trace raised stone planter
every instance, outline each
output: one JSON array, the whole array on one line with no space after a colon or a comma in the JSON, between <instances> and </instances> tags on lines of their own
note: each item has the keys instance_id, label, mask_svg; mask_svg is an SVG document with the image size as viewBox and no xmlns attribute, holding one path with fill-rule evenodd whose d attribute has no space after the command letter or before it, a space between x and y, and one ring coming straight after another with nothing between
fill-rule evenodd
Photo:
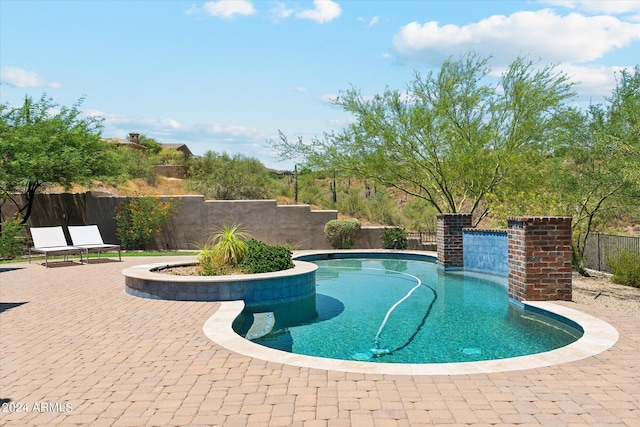
<instances>
[{"instance_id":1,"label":"raised stone planter","mask_svg":"<svg viewBox=\"0 0 640 427\"><path fill-rule=\"evenodd\" d=\"M277 272L255 274L220 276L182 276L166 274L158 271L165 268L194 265L194 262L155 263L136 266L125 269L122 273L125 277L125 289L128 294L144 298L185 301L222 301L243 300L249 309L272 306L285 303L303 300L315 295L316 289L315 277L317 265L302 261L294 261L294 268Z\"/></svg>"}]
</instances>

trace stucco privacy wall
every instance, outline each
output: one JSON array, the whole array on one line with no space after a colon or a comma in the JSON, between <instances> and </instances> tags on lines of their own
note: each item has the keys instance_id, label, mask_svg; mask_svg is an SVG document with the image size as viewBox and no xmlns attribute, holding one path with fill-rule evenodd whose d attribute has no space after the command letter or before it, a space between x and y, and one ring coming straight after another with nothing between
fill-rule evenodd
<instances>
[{"instance_id":1,"label":"stucco privacy wall","mask_svg":"<svg viewBox=\"0 0 640 427\"><path fill-rule=\"evenodd\" d=\"M223 224L242 224L255 238L271 244L292 243L299 249L331 249L324 235L324 225L329 221L337 218L337 210L311 210L310 205L286 205L278 206L276 200L228 201L206 201L203 196L162 196L162 198L171 197L179 201L179 207L161 234L151 246L156 249L196 249L195 245L205 241L213 229L219 228ZM29 227L98 224L105 242L117 242L116 225L113 218L114 208L127 198L113 196L106 193L89 192L76 194L37 194L34 202L33 211L28 223ZM2 207L3 215L8 216L15 212L15 206L5 203Z\"/></svg>"}]
</instances>

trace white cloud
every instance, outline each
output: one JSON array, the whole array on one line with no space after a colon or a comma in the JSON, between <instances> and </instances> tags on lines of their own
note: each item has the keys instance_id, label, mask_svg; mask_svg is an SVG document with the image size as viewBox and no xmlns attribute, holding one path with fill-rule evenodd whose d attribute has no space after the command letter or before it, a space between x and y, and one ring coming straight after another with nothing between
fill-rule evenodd
<instances>
[{"instance_id":1,"label":"white cloud","mask_svg":"<svg viewBox=\"0 0 640 427\"><path fill-rule=\"evenodd\" d=\"M101 110L90 109L87 109L83 110L83 112L86 116L91 117L104 117L104 112L100 111Z\"/></svg>"},{"instance_id":2,"label":"white cloud","mask_svg":"<svg viewBox=\"0 0 640 427\"><path fill-rule=\"evenodd\" d=\"M562 7L570 9L575 9L591 13L620 14L640 12L640 1L636 0L603 0L599 1L589 0L539 0L539 3Z\"/></svg>"},{"instance_id":3,"label":"white cloud","mask_svg":"<svg viewBox=\"0 0 640 427\"><path fill-rule=\"evenodd\" d=\"M88 116L98 116L104 118L104 122L105 128L113 129L114 128L120 129L125 132L138 132L146 134L161 134L172 135L172 138L189 140L194 139L194 136L202 136L207 135L229 140L241 138L257 141L264 140L267 134L263 130L253 127L229 124L214 123L204 124L198 124L186 126L174 119L124 116L105 112L93 109L87 109L82 112ZM111 137L114 135L105 135Z\"/></svg>"},{"instance_id":4,"label":"white cloud","mask_svg":"<svg viewBox=\"0 0 640 427\"><path fill-rule=\"evenodd\" d=\"M27 71L17 67L3 67L0 73L0 82L7 85L20 88L46 87L57 88L62 88L61 84L57 82L47 82L36 73Z\"/></svg>"},{"instance_id":5,"label":"white cloud","mask_svg":"<svg viewBox=\"0 0 640 427\"><path fill-rule=\"evenodd\" d=\"M622 21L612 16L585 16L577 13L561 16L548 9L534 12L517 12L509 16L495 15L477 22L463 26L451 25L440 26L437 22L433 21L422 24L415 22L406 25L393 37L394 48L400 57L410 61L439 63L444 58L469 51L475 51L485 56L493 55L498 62L509 62L519 55L542 58L544 62L581 62L592 61L615 49L624 47L635 41L640 39L640 24Z\"/></svg>"},{"instance_id":6,"label":"white cloud","mask_svg":"<svg viewBox=\"0 0 640 427\"><path fill-rule=\"evenodd\" d=\"M355 123L356 123L356 119L355 117L351 117L349 118L335 118L328 121L327 124L333 128L335 128L339 129L344 128L348 125Z\"/></svg>"},{"instance_id":7,"label":"white cloud","mask_svg":"<svg viewBox=\"0 0 640 427\"><path fill-rule=\"evenodd\" d=\"M341 12L340 6L332 0L314 0L314 9L305 10L296 14L296 17L303 19L309 19L321 24L329 22L340 16Z\"/></svg>"},{"instance_id":8,"label":"white cloud","mask_svg":"<svg viewBox=\"0 0 640 427\"><path fill-rule=\"evenodd\" d=\"M332 104L337 100L338 96L339 95L333 94L322 94L324 95L320 95L319 100L323 103Z\"/></svg>"},{"instance_id":9,"label":"white cloud","mask_svg":"<svg viewBox=\"0 0 640 427\"><path fill-rule=\"evenodd\" d=\"M162 119L154 118L145 118L124 116L102 112L97 110L88 109L83 112L89 116L99 116L103 118L105 127L110 126L124 129L128 132L142 132L137 129L145 129L155 132L184 129L183 128L182 124L176 120L167 118Z\"/></svg>"},{"instance_id":10,"label":"white cloud","mask_svg":"<svg viewBox=\"0 0 640 427\"><path fill-rule=\"evenodd\" d=\"M579 96L583 97L597 96L601 97L610 96L616 85L616 75L625 68L616 66L612 67L601 65L596 65L580 66L569 64L560 64L557 68L567 74L571 79L579 85L575 87ZM602 100L598 99L593 102L599 102Z\"/></svg>"},{"instance_id":11,"label":"white cloud","mask_svg":"<svg viewBox=\"0 0 640 427\"><path fill-rule=\"evenodd\" d=\"M380 19L380 17L379 16L375 16L371 18L358 17L357 20L360 22L368 23L367 24L368 27L372 27L378 23L379 23Z\"/></svg>"},{"instance_id":12,"label":"white cloud","mask_svg":"<svg viewBox=\"0 0 640 427\"><path fill-rule=\"evenodd\" d=\"M205 12L213 16L219 16L225 18L231 18L235 15L252 15L256 13L256 11L251 2L247 0L220 0L218 1L210 1L205 3L203 7Z\"/></svg>"},{"instance_id":13,"label":"white cloud","mask_svg":"<svg viewBox=\"0 0 640 427\"><path fill-rule=\"evenodd\" d=\"M288 8L285 3L281 2L276 2L275 7L271 8L269 12L270 15L273 20L278 21L282 19L285 19L289 17L293 14L293 9Z\"/></svg>"},{"instance_id":14,"label":"white cloud","mask_svg":"<svg viewBox=\"0 0 640 427\"><path fill-rule=\"evenodd\" d=\"M303 87L298 87L294 88L295 91L301 93L306 93L308 91L307 88Z\"/></svg>"},{"instance_id":15,"label":"white cloud","mask_svg":"<svg viewBox=\"0 0 640 427\"><path fill-rule=\"evenodd\" d=\"M138 132L166 143L186 143L194 154L201 155L207 151L226 152L233 154L241 154L251 157L269 160L270 165L277 163L269 149L265 145L265 141L269 138L276 139L277 135L259 128L240 125L217 123L204 123L189 125L185 125L173 119L159 119L155 118L122 116L92 109L87 109L82 112L87 116L98 116L104 118L104 125L102 136L108 138L126 138L129 132Z\"/></svg>"},{"instance_id":16,"label":"white cloud","mask_svg":"<svg viewBox=\"0 0 640 427\"><path fill-rule=\"evenodd\" d=\"M231 140L238 138L245 138L255 140L264 140L266 135L264 131L254 127L249 127L237 125L232 125L215 123L210 125L199 126L197 127L205 132L214 135L227 138Z\"/></svg>"}]
</instances>

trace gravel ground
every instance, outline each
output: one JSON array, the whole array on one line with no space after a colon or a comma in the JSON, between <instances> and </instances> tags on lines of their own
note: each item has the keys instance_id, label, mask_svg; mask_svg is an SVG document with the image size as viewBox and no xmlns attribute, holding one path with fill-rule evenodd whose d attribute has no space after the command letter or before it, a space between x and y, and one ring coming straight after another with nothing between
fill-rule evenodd
<instances>
[{"instance_id":1,"label":"gravel ground","mask_svg":"<svg viewBox=\"0 0 640 427\"><path fill-rule=\"evenodd\" d=\"M603 273L592 271L588 271L593 277L584 277L575 272L573 276L573 301L579 304L602 308L640 317L640 288L619 285L611 282L610 275Z\"/></svg>"}]
</instances>

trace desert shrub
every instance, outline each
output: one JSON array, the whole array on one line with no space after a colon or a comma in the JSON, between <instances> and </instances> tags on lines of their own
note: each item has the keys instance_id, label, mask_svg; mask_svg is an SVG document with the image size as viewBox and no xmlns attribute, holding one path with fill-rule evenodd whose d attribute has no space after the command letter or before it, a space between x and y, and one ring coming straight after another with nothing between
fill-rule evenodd
<instances>
[{"instance_id":1,"label":"desert shrub","mask_svg":"<svg viewBox=\"0 0 640 427\"><path fill-rule=\"evenodd\" d=\"M325 224L324 231L326 238L332 246L333 248L340 249L350 249L354 246L357 234L360 229L361 225L359 221L355 219L349 220L331 220Z\"/></svg>"},{"instance_id":2,"label":"desert shrub","mask_svg":"<svg viewBox=\"0 0 640 427\"><path fill-rule=\"evenodd\" d=\"M342 213L346 215L353 216L358 216L362 217L366 216L367 205L361 193L358 189L351 189L339 199L337 206L337 210Z\"/></svg>"},{"instance_id":3,"label":"desert shrub","mask_svg":"<svg viewBox=\"0 0 640 427\"><path fill-rule=\"evenodd\" d=\"M378 191L371 196L367 201L366 206L366 215L370 222L381 224L396 225L400 224L400 214L397 206L394 200L389 195L389 194L383 191Z\"/></svg>"},{"instance_id":4,"label":"desert shrub","mask_svg":"<svg viewBox=\"0 0 640 427\"><path fill-rule=\"evenodd\" d=\"M407 233L405 230L398 228L387 228L383 231L382 238L382 245L384 249L407 249L408 245L407 238Z\"/></svg>"},{"instance_id":5,"label":"desert shrub","mask_svg":"<svg viewBox=\"0 0 640 427\"><path fill-rule=\"evenodd\" d=\"M115 208L116 233L123 249L145 249L145 247L154 237L162 231L162 227L167 223L177 206L177 201L173 199L162 201L158 197L146 196L127 199Z\"/></svg>"},{"instance_id":6,"label":"desert shrub","mask_svg":"<svg viewBox=\"0 0 640 427\"><path fill-rule=\"evenodd\" d=\"M146 155L146 153L139 150L128 147L120 147L117 151L122 172L127 178L136 179L143 179L150 185L154 185L157 181L158 177L153 168L154 164L152 160L151 156Z\"/></svg>"},{"instance_id":7,"label":"desert shrub","mask_svg":"<svg viewBox=\"0 0 640 427\"><path fill-rule=\"evenodd\" d=\"M298 189L298 201L305 204L321 206L331 206L331 203L327 197L326 193L321 186L316 184L312 182L308 184L301 179L299 179Z\"/></svg>"},{"instance_id":8,"label":"desert shrub","mask_svg":"<svg viewBox=\"0 0 640 427\"><path fill-rule=\"evenodd\" d=\"M250 237L249 233L241 229L240 225L236 224L229 226L225 224L221 229L213 234L210 241L213 244L211 249L214 255L220 260L222 264L233 266L238 265L246 256L248 252L248 247L246 242Z\"/></svg>"},{"instance_id":9,"label":"desert shrub","mask_svg":"<svg viewBox=\"0 0 640 427\"><path fill-rule=\"evenodd\" d=\"M0 240L0 258L5 259L11 259L23 253L26 249L27 244L25 240L20 238L24 228L20 216L16 215L1 223Z\"/></svg>"},{"instance_id":10,"label":"desert shrub","mask_svg":"<svg viewBox=\"0 0 640 427\"><path fill-rule=\"evenodd\" d=\"M433 206L423 199L415 198L408 201L404 208L402 210L402 222L404 227L410 230L419 231L435 232L437 228L437 211Z\"/></svg>"},{"instance_id":11,"label":"desert shrub","mask_svg":"<svg viewBox=\"0 0 640 427\"><path fill-rule=\"evenodd\" d=\"M189 162L187 173L187 188L203 194L206 198L220 200L235 200L262 199L271 197L273 193L272 182L266 167L256 159L239 154L231 156L226 153L219 154L208 150L202 157L192 158Z\"/></svg>"},{"instance_id":12,"label":"desert shrub","mask_svg":"<svg viewBox=\"0 0 640 427\"><path fill-rule=\"evenodd\" d=\"M285 270L293 267L292 252L291 248L287 246L270 245L258 240L253 239L247 242L248 249L247 254L243 261L239 264L239 268L245 273L250 274L262 273Z\"/></svg>"},{"instance_id":13,"label":"desert shrub","mask_svg":"<svg viewBox=\"0 0 640 427\"><path fill-rule=\"evenodd\" d=\"M173 149L161 149L158 153L150 156L151 164L158 165L174 165L183 166L186 162L185 156L183 152Z\"/></svg>"},{"instance_id":14,"label":"desert shrub","mask_svg":"<svg viewBox=\"0 0 640 427\"><path fill-rule=\"evenodd\" d=\"M198 249L197 255L198 267L198 273L202 276L207 276L231 274L240 271L237 266L246 256L248 252L248 246L246 240L250 239L250 234L241 229L240 225L236 224L229 226L225 224L218 230L212 233L208 240L205 243L197 245Z\"/></svg>"},{"instance_id":15,"label":"desert shrub","mask_svg":"<svg viewBox=\"0 0 640 427\"><path fill-rule=\"evenodd\" d=\"M237 273L239 272L238 267L230 264L225 264L220 257L214 252L212 248L205 247L198 251L197 258L198 263L197 268L198 274L201 276L206 276L227 275Z\"/></svg>"},{"instance_id":16,"label":"desert shrub","mask_svg":"<svg viewBox=\"0 0 640 427\"><path fill-rule=\"evenodd\" d=\"M616 257L608 258L607 263L613 274L612 281L618 284L636 287L640 287L640 256L635 255L628 251L623 251Z\"/></svg>"},{"instance_id":17,"label":"desert shrub","mask_svg":"<svg viewBox=\"0 0 640 427\"><path fill-rule=\"evenodd\" d=\"M198 268L198 274L201 276L213 276L219 274L221 269L221 263L220 258L216 256L211 248L204 246L199 250L197 254Z\"/></svg>"}]
</instances>

